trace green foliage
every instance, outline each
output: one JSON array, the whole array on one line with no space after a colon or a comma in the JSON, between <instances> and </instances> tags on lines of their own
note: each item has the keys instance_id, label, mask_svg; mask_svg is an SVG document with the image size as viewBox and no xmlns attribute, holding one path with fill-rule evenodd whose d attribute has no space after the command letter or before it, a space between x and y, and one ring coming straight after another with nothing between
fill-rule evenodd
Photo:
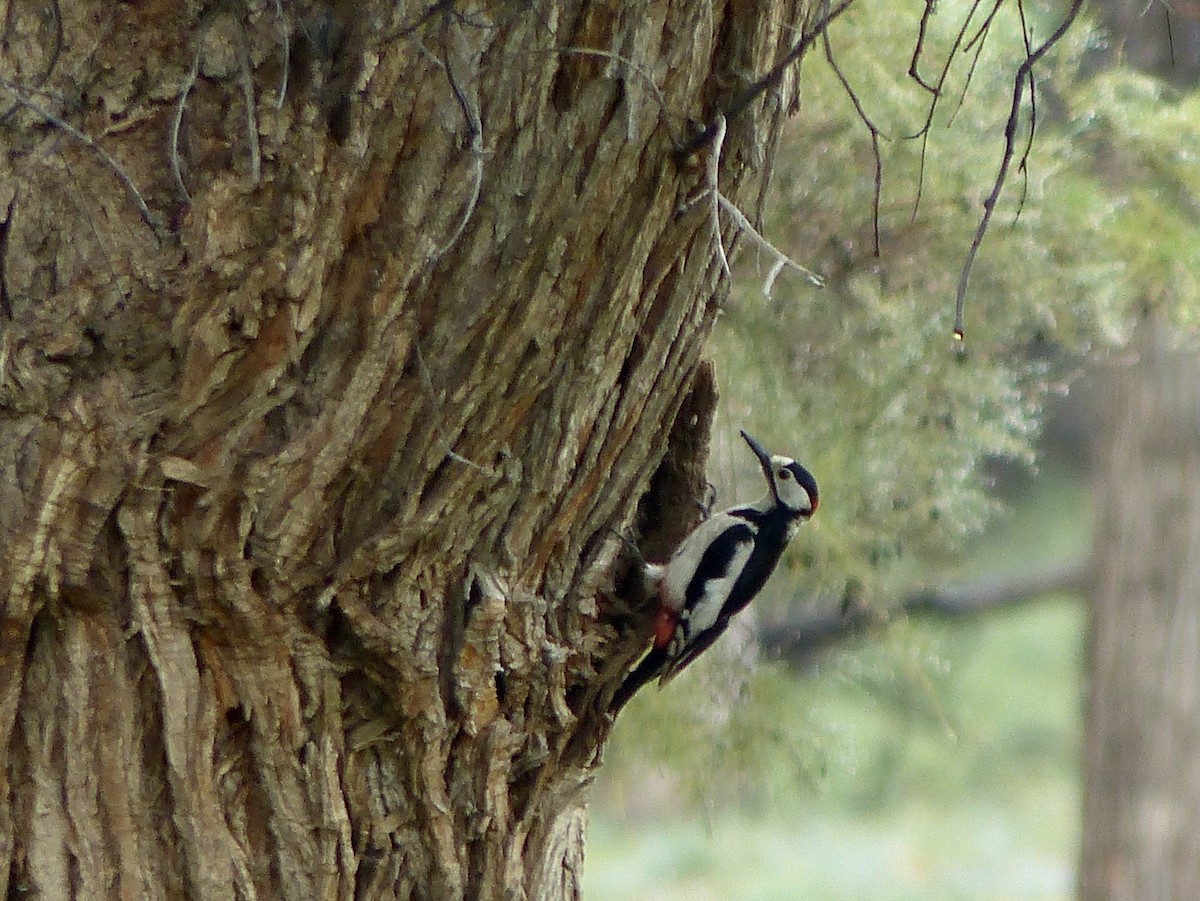
<instances>
[{"instance_id":1,"label":"green foliage","mask_svg":"<svg viewBox=\"0 0 1200 901\"><path fill-rule=\"evenodd\" d=\"M1063 901L1072 896L1073 860L1078 834L1077 762L1080 728L1083 607L1074 599L1058 599L1009 611L967 627L903 623L883 639L830 656L818 677L800 682L766 666L739 698L755 708L718 723L711 704L733 682L728 661L702 662L666 692L638 698L623 716L592 810L584 893L588 899L820 898L826 901L899 901L931 898L976 901ZM1075 554L1086 542L1086 499L1077 481L1053 473L1019 498L1014 517L967 550L972 573Z\"/></svg>"},{"instance_id":2,"label":"green foliage","mask_svg":"<svg viewBox=\"0 0 1200 901\"><path fill-rule=\"evenodd\" d=\"M801 111L780 153L762 230L774 244L827 279L821 291L785 271L769 299L761 296L752 249L735 265L736 289L717 328L713 346L723 398L716 422L718 473L723 504L759 490L751 459L733 437L742 426L773 450L797 456L821 484L823 505L754 609L768 617L805 598L829 605L852 587L871 603L885 605L916 583L937 582L959 548L997 512L983 465L998 456L1031 464L1043 397L1060 376L1045 362L1049 347L1067 361L1119 345L1144 306L1166 306L1178 322L1194 328L1200 315L1200 165L1200 95L1176 97L1144 78L1120 70L1079 76L1091 36L1082 22L1039 67L1037 138L1028 146L1028 106L1017 136L1015 161L972 274L966 309L966 353L958 354L951 337L955 286L1000 164L1016 69L1026 52L1014 4L1002 5L985 39L956 55L925 139L904 137L922 131L931 95L907 77L920 7L885 2L856 7L832 29L832 56L881 136L880 257L873 254L874 169L871 136L818 44L803 66ZM999 668L1020 664L1033 673L1049 648L1031 640L1024 661L998 654L973 694L984 713L967 721L951 713L949 699L969 678L947 632L900 622L877 642L831 658L801 692L775 667L758 666L755 678L738 685L746 663L720 658L720 645L661 696L649 691L623 714L609 762L636 779L660 765L675 788L673 796L767 798L785 782L825 785L826 773L863 772L851 797L867 807L897 790L887 760L918 760L910 786L958 771L962 790L1031 766L1029 752L1053 751L1064 708L1046 708L1046 718L999 739L986 717L1003 722L1040 689L1036 679L1007 696L986 696ZM919 71L934 80L968 10L966 3L941 2L932 18ZM1003 746L1010 762L966 760L961 771L947 764L947 749L970 741ZM1052 31L1062 13L1032 23L1035 44ZM855 727L864 704L884 712L868 730ZM1048 633L1061 637L1080 625L1068 616Z\"/></svg>"},{"instance_id":3,"label":"green foliage","mask_svg":"<svg viewBox=\"0 0 1200 901\"><path fill-rule=\"evenodd\" d=\"M1145 305L1167 305L1179 322L1195 325L1200 313L1200 165L1200 95L1171 98L1150 80L1121 70L1076 78L1091 36L1082 21L1039 69L1036 140L1028 144L1028 101L1009 178L975 265L967 298L965 354L956 354L951 335L955 287L1002 156L1014 74L1025 52L1015 5L1005 4L990 22L986 41L971 42L952 59L948 87L930 113L930 95L906 74L915 42L916 19L885 4L857 7L834 29L830 54L881 137L880 256L873 254L874 164L871 135L834 68L815 51L805 64L802 109L781 151L764 230L786 253L827 277L821 291L785 273L767 300L759 292L751 250L738 268L738 288L717 328L714 346L725 404L716 431L733 434L743 425L767 444L803 459L821 482L824 506L788 561L803 573L803 585L772 592L790 601L797 593L838 597L852 584L880 603L923 581L996 511L981 464L996 457L1031 463L1043 397L1057 380L1046 351L1070 361L1120 344ZM935 79L966 15L967 5L945 3L931 19L919 68L926 81ZM1032 24L1035 44L1057 24L1056 12Z\"/></svg>"},{"instance_id":4,"label":"green foliage","mask_svg":"<svg viewBox=\"0 0 1200 901\"><path fill-rule=\"evenodd\" d=\"M1106 71L1077 86L1068 97L1073 111L1068 136L1074 148L1069 197L1099 212L1081 222L1098 255L1120 267L1113 279L1125 303L1165 307L1177 322L1193 331L1200 322L1200 154L1200 94L1175 95L1156 81L1132 71Z\"/></svg>"},{"instance_id":5,"label":"green foliage","mask_svg":"<svg viewBox=\"0 0 1200 901\"><path fill-rule=\"evenodd\" d=\"M1003 9L993 22L964 101L948 93L935 108L927 140L902 137L919 132L929 112L930 94L905 76L915 39L916 19L858 8L830 40L833 58L881 135L880 257L873 255L874 167L869 133L829 63L810 58L804 73L802 110L780 156L766 230L795 259L825 274L828 287L818 291L784 275L770 301L759 296L749 264L742 266L740 289L719 324L714 345L727 414L717 430L746 426L770 446L798 456L818 475L825 502L811 532L788 560L805 571L804 592L838 597L850 583L884 603L981 526L995 509L979 474L982 461L997 456L1030 461L1045 372L1023 348L1051 336L1056 320L1090 321L1093 294L1062 289L1062 263L1046 261L1048 243L1028 216L1014 225L997 220L976 266L968 311L969 352L957 355L951 339L954 288L1003 147L1002 130L1022 46L1016 23ZM932 18L921 67L927 80L934 78L961 22L962 8L948 5ZM1042 174L1060 167L1045 137L1035 145L1029 169ZM1020 180L1003 196L1010 223ZM1093 338L1082 329L1053 340L1077 342ZM1042 178L1030 207L1049 191ZM1073 246L1071 259L1086 256L1083 246ZM896 565L915 556L921 565ZM967 62L959 61L959 85Z\"/></svg>"}]
</instances>

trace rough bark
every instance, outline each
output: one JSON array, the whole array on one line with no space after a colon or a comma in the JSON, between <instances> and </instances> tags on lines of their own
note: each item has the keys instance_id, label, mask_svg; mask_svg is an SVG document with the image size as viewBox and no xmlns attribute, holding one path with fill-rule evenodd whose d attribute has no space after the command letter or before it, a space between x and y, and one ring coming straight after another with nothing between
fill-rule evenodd
<instances>
[{"instance_id":1,"label":"rough bark","mask_svg":"<svg viewBox=\"0 0 1200 901\"><path fill-rule=\"evenodd\" d=\"M40 898L571 898L578 895L585 791L609 725L600 712L635 644L605 594L622 543L612 534L650 488L644 516L677 529L702 471L711 388L700 354L724 288L706 211L674 212L703 183L703 167L679 164L672 141L781 55L802 24L803 3L504 4L328 3L9 2L0 49L0 602L0 896ZM719 174L725 194L753 209L791 90L790 80L730 125Z\"/></svg>"},{"instance_id":2,"label":"rough bark","mask_svg":"<svg viewBox=\"0 0 1200 901\"><path fill-rule=\"evenodd\" d=\"M1200 745L1200 360L1195 353L1171 352L1162 328L1148 323L1134 345L1137 361L1110 374L1104 448L1097 472L1097 517L1089 656L1089 688L1084 743L1083 839L1079 894L1082 901L1186 901L1200 896L1200 759L1195 752Z\"/></svg>"}]
</instances>

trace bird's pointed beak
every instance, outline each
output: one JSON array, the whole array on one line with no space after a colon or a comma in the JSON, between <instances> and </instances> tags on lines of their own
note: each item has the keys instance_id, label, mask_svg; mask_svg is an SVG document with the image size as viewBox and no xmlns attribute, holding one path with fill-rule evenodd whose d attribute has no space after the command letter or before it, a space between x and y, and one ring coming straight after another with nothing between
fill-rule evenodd
<instances>
[{"instance_id":1,"label":"bird's pointed beak","mask_svg":"<svg viewBox=\"0 0 1200 901\"><path fill-rule=\"evenodd\" d=\"M769 484L772 484L772 466L770 454L754 439L743 430L740 431L741 436L747 443L758 458L764 474Z\"/></svg>"}]
</instances>

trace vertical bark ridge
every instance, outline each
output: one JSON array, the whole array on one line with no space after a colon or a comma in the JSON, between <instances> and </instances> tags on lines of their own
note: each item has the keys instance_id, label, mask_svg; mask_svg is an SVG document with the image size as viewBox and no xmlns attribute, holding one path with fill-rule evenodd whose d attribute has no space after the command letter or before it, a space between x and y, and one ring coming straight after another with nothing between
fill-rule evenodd
<instances>
[{"instance_id":1,"label":"vertical bark ridge","mask_svg":"<svg viewBox=\"0 0 1200 901\"><path fill-rule=\"evenodd\" d=\"M545 898L578 896L586 792L607 728L600 697L633 646L604 605L619 544L609 529L628 520L667 454L683 454L680 435L708 425L689 399L706 336L725 291L707 218L675 211L701 184L698 170L678 167L671 142L746 73L761 71L786 45L802 5L656 3L638 10L592 4L513 6L486 22L417 4L252 2L239 5L113 7L88 0L64 10L61 48L23 12L9 46L29 52L15 73L32 79L41 59L54 112L102 145L162 223L148 227L110 164L21 105L2 125L11 153L0 159L0 200L10 209L5 279L12 315L0 332L0 599L0 852L0 889L50 897L342 898ZM733 199L755 195L763 175L760 143L779 128L780 106L769 104L727 138L721 187ZM696 483L677 479L665 493L695 494Z\"/></svg>"}]
</instances>

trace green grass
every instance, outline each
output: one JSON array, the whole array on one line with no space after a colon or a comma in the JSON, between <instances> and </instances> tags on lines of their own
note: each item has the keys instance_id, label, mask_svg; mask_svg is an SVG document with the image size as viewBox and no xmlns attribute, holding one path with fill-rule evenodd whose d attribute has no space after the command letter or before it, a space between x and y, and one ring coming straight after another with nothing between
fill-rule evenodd
<instances>
[{"instance_id":1,"label":"green grass","mask_svg":"<svg viewBox=\"0 0 1200 901\"><path fill-rule=\"evenodd\" d=\"M753 696L786 723L775 740L791 741L810 766L793 766L786 752L749 757L765 769L737 779L706 769L711 759L686 748L686 736L674 735L688 771L682 775L656 763L643 731L682 684L644 702L653 715L632 722L634 735L619 729L592 806L584 884L587 901L615 899L820 899L830 901L1065 901L1072 897L1078 828L1077 758L1081 710L1082 603L1059 596L962 623L905 623L877 642L833 654L817 677L799 681L766 674L767 688ZM1010 570L1081 554L1088 520L1081 486L1051 474L1015 499L1016 513L974 547L956 577ZM796 724L810 723L814 735L794 739ZM668 730L689 728L664 717Z\"/></svg>"},{"instance_id":2,"label":"green grass","mask_svg":"<svg viewBox=\"0 0 1200 901\"><path fill-rule=\"evenodd\" d=\"M841 901L929 901L935 899L1010 901L1017 899L1066 899L1071 895L1072 864L1059 846L1039 841L1039 834L1027 832L1010 811L984 798L931 811L922 803L893 808L885 815L855 818L817 804L788 817L780 813L756 817L726 812L708 823L692 820L631 830L606 817L592 822L585 874L585 899L742 899L760 901L807 898ZM1064 797L1043 799L1068 805L1074 801L1069 792Z\"/></svg>"}]
</instances>

